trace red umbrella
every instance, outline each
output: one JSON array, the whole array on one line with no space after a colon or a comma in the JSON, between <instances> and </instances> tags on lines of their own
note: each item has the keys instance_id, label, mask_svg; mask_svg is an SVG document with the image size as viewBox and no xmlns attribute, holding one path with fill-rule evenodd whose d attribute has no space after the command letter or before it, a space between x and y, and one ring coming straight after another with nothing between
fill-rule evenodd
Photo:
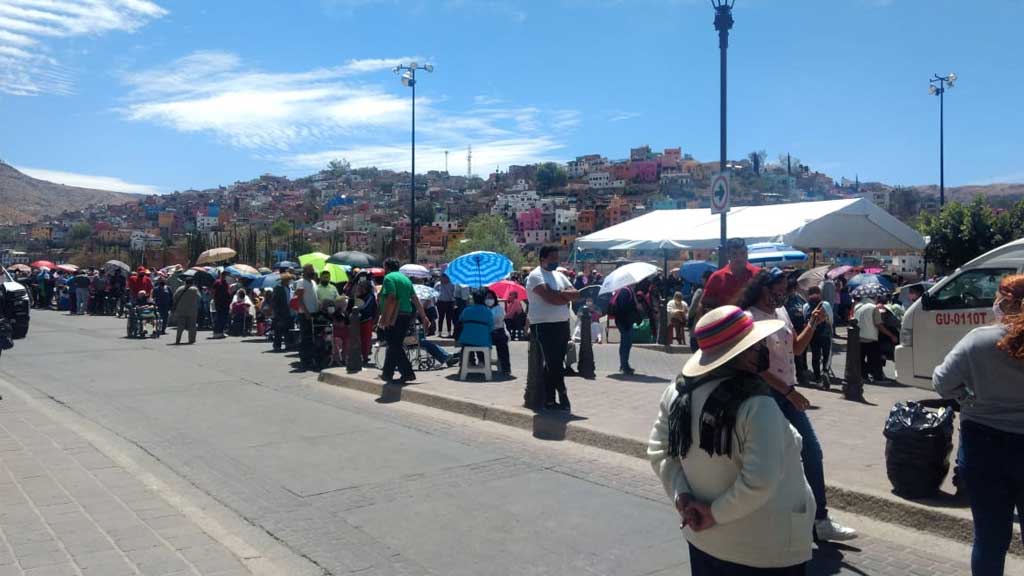
<instances>
[{"instance_id":1,"label":"red umbrella","mask_svg":"<svg viewBox=\"0 0 1024 576\"><path fill-rule=\"evenodd\" d=\"M385 269L377 267L367 269L367 271L371 276L376 277L383 277L385 274Z\"/></svg>"},{"instance_id":2,"label":"red umbrella","mask_svg":"<svg viewBox=\"0 0 1024 576\"><path fill-rule=\"evenodd\" d=\"M33 268L41 268L45 267L51 269L55 268L55 264L53 262L45 260L38 260L29 264Z\"/></svg>"},{"instance_id":3,"label":"red umbrella","mask_svg":"<svg viewBox=\"0 0 1024 576\"><path fill-rule=\"evenodd\" d=\"M527 292L523 286L515 282L507 280L502 280L487 286L502 300L507 300L510 293L515 292L521 301L527 299Z\"/></svg>"}]
</instances>

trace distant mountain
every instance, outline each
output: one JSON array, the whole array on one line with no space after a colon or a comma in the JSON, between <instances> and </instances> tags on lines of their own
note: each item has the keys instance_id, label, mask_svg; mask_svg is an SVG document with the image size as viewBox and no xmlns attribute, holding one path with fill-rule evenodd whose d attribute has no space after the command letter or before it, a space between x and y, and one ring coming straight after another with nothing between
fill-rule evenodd
<instances>
[{"instance_id":1,"label":"distant mountain","mask_svg":"<svg viewBox=\"0 0 1024 576\"><path fill-rule=\"evenodd\" d=\"M63 212L83 209L93 205L112 204L122 204L133 201L137 196L125 193L67 186L33 178L17 170L6 163L0 162L0 225L31 223L45 216L58 215Z\"/></svg>"},{"instance_id":2,"label":"distant mountain","mask_svg":"<svg viewBox=\"0 0 1024 576\"><path fill-rule=\"evenodd\" d=\"M946 188L946 199L961 202L969 202L979 195L992 199L1002 197L1024 198L1024 183L996 183L985 185L971 185ZM940 195L938 186L934 185L915 186L921 193L936 196Z\"/></svg>"}]
</instances>

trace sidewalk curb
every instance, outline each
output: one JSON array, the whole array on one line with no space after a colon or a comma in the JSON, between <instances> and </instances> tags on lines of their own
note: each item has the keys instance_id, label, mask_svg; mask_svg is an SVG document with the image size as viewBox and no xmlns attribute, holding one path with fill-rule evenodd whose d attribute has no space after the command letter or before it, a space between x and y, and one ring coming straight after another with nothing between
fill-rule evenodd
<instances>
[{"instance_id":1,"label":"sidewalk curb","mask_svg":"<svg viewBox=\"0 0 1024 576\"><path fill-rule=\"evenodd\" d=\"M533 412L526 409L512 409L482 404L436 393L417 390L414 385L405 387L367 380L339 369L321 371L318 380L322 383L379 396L383 402L404 401L531 431L535 437L566 440L646 460L646 442L635 439L601 432L577 423L568 418ZM922 505L885 495L872 493L842 485L831 483L826 487L830 507L869 517L887 523L900 525L941 537L969 544L973 542L973 522L970 518L955 516ZM1009 553L1024 557L1024 549L1019 538L1013 538Z\"/></svg>"}]
</instances>

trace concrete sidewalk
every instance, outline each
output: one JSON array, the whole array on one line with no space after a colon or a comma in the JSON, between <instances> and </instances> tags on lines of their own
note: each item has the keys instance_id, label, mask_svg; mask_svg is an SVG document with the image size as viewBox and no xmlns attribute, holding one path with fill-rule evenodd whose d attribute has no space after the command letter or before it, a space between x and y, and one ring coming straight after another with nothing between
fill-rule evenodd
<instances>
[{"instance_id":1,"label":"concrete sidewalk","mask_svg":"<svg viewBox=\"0 0 1024 576\"><path fill-rule=\"evenodd\" d=\"M478 378L462 383L455 369L418 372L416 382L403 387L383 384L374 368L348 375L343 368L326 370L319 376L322 382L379 395L381 402L409 401L530 430L535 437L572 441L644 458L646 442L658 408L659 398L690 355L634 348L631 359L638 373L632 376L617 375L617 344L594 345L597 378L589 380L576 377L566 379L574 413L536 413L522 407L527 363L527 344L511 342L513 377L485 382ZM800 390L812 402L811 417L824 449L830 506L970 543L972 535L972 522L966 502L954 499L950 473L937 500L911 502L894 495L885 472L883 426L890 409L896 401L935 398L934 392L892 384L865 387L866 404L846 401L836 387L829 392L806 388ZM841 375L845 358L841 353L834 358L834 370ZM1020 554L1020 543L1016 540L1015 551Z\"/></svg>"},{"instance_id":2,"label":"concrete sidewalk","mask_svg":"<svg viewBox=\"0 0 1024 576\"><path fill-rule=\"evenodd\" d=\"M5 389L0 406L0 575L96 575L100 576L186 574L233 575L251 574L244 564L231 552L161 496L83 437Z\"/></svg>"}]
</instances>

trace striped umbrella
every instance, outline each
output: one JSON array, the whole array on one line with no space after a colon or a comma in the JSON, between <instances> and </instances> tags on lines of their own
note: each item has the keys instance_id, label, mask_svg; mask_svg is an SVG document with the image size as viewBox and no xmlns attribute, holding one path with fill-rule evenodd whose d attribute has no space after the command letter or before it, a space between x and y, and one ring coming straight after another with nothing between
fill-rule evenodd
<instances>
[{"instance_id":1,"label":"striped umbrella","mask_svg":"<svg viewBox=\"0 0 1024 576\"><path fill-rule=\"evenodd\" d=\"M506 278L511 274L513 267L511 260L501 254L485 251L478 251L466 254L457 258L450 263L445 272L453 283L474 287L485 286Z\"/></svg>"}]
</instances>

